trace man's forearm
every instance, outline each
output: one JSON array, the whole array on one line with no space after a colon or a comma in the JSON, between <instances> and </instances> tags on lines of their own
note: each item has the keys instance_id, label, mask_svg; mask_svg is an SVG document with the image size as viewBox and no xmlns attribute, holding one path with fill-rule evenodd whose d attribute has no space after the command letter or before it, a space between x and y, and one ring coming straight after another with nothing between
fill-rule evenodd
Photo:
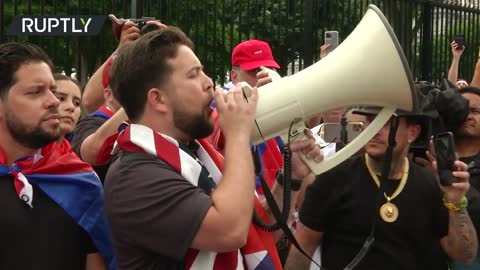
<instances>
[{"instance_id":1,"label":"man's forearm","mask_svg":"<svg viewBox=\"0 0 480 270\"><path fill-rule=\"evenodd\" d=\"M466 263L470 262L476 257L478 245L476 232L473 225L471 220L466 210L466 209L458 211L449 210L449 233L447 237L447 241L448 249L450 250L449 255L455 260L459 262Z\"/></svg>"},{"instance_id":2,"label":"man's forearm","mask_svg":"<svg viewBox=\"0 0 480 270\"><path fill-rule=\"evenodd\" d=\"M458 78L458 73L459 59L455 58L453 58L451 66L448 73L448 80L452 83L456 83L456 82Z\"/></svg>"},{"instance_id":3,"label":"man's forearm","mask_svg":"<svg viewBox=\"0 0 480 270\"><path fill-rule=\"evenodd\" d=\"M118 111L106 122L94 133L87 137L82 144L80 149L82 160L92 165L103 165L101 164L96 164L97 159L100 153L100 150L108 138L118 133L118 128L127 118L127 117L122 107L119 111Z\"/></svg>"},{"instance_id":4,"label":"man's forearm","mask_svg":"<svg viewBox=\"0 0 480 270\"><path fill-rule=\"evenodd\" d=\"M298 251L294 246L292 246L288 257L284 267L284 270L308 270L310 266L311 263L309 259Z\"/></svg>"},{"instance_id":5,"label":"man's forearm","mask_svg":"<svg viewBox=\"0 0 480 270\"><path fill-rule=\"evenodd\" d=\"M87 82L82 95L82 103L87 113L91 113L95 111L99 107L104 104L105 100L104 99L104 89L102 79L103 81L103 70L108 60L100 66L90 78ZM114 52L112 55L116 53Z\"/></svg>"},{"instance_id":6,"label":"man's forearm","mask_svg":"<svg viewBox=\"0 0 480 270\"><path fill-rule=\"evenodd\" d=\"M471 82L471 86L478 87L480 87L480 58L479 58L476 64L476 65L473 77Z\"/></svg>"}]
</instances>

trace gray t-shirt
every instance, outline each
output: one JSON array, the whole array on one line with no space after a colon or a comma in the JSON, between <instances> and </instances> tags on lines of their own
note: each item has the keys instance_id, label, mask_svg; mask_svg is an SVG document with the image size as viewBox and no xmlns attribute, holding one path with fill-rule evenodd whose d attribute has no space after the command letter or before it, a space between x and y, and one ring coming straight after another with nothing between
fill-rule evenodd
<instances>
[{"instance_id":1,"label":"gray t-shirt","mask_svg":"<svg viewBox=\"0 0 480 270\"><path fill-rule=\"evenodd\" d=\"M202 190L189 182L164 162L153 155L141 153L120 152L108 170L105 181L105 208L112 231L118 263L118 270L129 270L140 269L144 270L163 269L184 269L184 257L194 238L209 208L212 204L211 198Z\"/></svg>"}]
</instances>

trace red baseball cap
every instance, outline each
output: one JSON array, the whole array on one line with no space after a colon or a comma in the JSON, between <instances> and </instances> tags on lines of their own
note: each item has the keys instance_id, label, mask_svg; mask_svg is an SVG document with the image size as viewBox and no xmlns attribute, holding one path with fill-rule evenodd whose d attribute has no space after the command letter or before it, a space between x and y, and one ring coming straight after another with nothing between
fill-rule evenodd
<instances>
[{"instance_id":1,"label":"red baseball cap","mask_svg":"<svg viewBox=\"0 0 480 270\"><path fill-rule=\"evenodd\" d=\"M109 57L105 63L102 74L102 83L104 88L107 88L108 84L109 86L109 81L112 64L115 57L115 55L113 55Z\"/></svg>"},{"instance_id":2,"label":"red baseball cap","mask_svg":"<svg viewBox=\"0 0 480 270\"><path fill-rule=\"evenodd\" d=\"M247 40L237 45L234 49L232 55L232 66L238 66L244 70L250 70L258 68L262 66L277 68L281 68L278 64L274 59L271 49L268 43L260 40Z\"/></svg>"}]
</instances>

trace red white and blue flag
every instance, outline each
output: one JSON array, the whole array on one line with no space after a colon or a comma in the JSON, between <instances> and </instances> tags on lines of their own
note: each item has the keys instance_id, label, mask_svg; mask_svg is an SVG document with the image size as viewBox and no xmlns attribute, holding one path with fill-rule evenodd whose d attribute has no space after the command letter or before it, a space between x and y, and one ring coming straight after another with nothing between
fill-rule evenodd
<instances>
[{"instance_id":1,"label":"red white and blue flag","mask_svg":"<svg viewBox=\"0 0 480 270\"><path fill-rule=\"evenodd\" d=\"M280 137L270 139L266 142L252 146L259 156L260 164L260 175L262 175L268 186L271 188L276 180L276 174L278 170L282 169L283 165L283 156L282 152L284 144ZM212 118L214 121L214 132L205 139L212 144L217 151L223 153L225 141L223 134L219 128L218 119L218 113L216 109L212 112ZM260 195L264 195L259 176L256 176L256 190Z\"/></svg>"},{"instance_id":2,"label":"red white and blue flag","mask_svg":"<svg viewBox=\"0 0 480 270\"><path fill-rule=\"evenodd\" d=\"M199 148L196 154L201 163L189 154L181 149L177 141L170 137L158 133L147 127L140 125L132 124L119 134L117 143L119 148L125 151L132 152L141 152L153 155L164 161L193 185L200 187L201 186L203 166L208 170L210 176L217 185L222 179L223 157L217 153L211 144L204 140L199 140ZM186 269L193 270L235 270L239 269L256 270L278 270L282 269L272 234L262 230L252 223L247 239L246 245L239 250L225 253L219 253L190 249L185 257ZM255 209L263 220L268 220L267 216L259 200L255 197Z\"/></svg>"},{"instance_id":3,"label":"red white and blue flag","mask_svg":"<svg viewBox=\"0 0 480 270\"><path fill-rule=\"evenodd\" d=\"M107 107L105 106L101 106L94 112L89 115L91 116L100 117L106 120L109 120L114 114L114 112Z\"/></svg>"},{"instance_id":4,"label":"red white and blue flag","mask_svg":"<svg viewBox=\"0 0 480 270\"><path fill-rule=\"evenodd\" d=\"M7 158L0 147L0 176L10 175L14 176L14 186L20 199L24 201L31 207L35 207L35 200L32 185L35 185L44 192L68 214L89 234L97 249L102 255L110 270L114 270L116 267L114 258L113 245L107 220L104 214L104 203L103 190L100 180L90 165L84 162L73 152L69 143L65 140L60 144L52 143L38 150L34 155L17 160L11 167L7 164Z\"/></svg>"}]
</instances>

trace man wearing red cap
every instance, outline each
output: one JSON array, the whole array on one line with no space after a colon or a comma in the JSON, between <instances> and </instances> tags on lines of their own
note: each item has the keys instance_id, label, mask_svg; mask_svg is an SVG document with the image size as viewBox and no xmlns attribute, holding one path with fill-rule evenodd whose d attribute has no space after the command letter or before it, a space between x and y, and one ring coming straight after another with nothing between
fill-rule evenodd
<instances>
[{"instance_id":1,"label":"man wearing red cap","mask_svg":"<svg viewBox=\"0 0 480 270\"><path fill-rule=\"evenodd\" d=\"M273 75L271 77L267 70L261 69L264 67L274 70L280 68L279 64L274 59L269 44L263 41L257 40L248 40L237 45L234 49L232 55L232 63L231 78L233 83L244 81L253 86L261 86L275 79Z\"/></svg>"},{"instance_id":2,"label":"man wearing red cap","mask_svg":"<svg viewBox=\"0 0 480 270\"><path fill-rule=\"evenodd\" d=\"M280 68L279 64L275 61L269 44L263 41L257 40L247 40L237 45L232 52L232 60L231 81L221 88L227 91L238 83L243 81L248 83L252 87L259 87L269 83L281 77L274 70ZM259 195L263 196L263 191L260 180L261 176L266 181L277 203L282 201L283 196L282 177L276 176L282 176L281 172L283 167L283 159L282 150L284 145L280 137L277 137L255 146L254 149L260 163L256 171L259 172L256 177L256 189ZM215 128L213 133L207 138L218 151L223 153L225 143L223 135L219 129L217 112L215 110L212 116L215 122ZM302 182L299 180L292 180L292 191L296 193L300 188ZM285 247L278 246L281 258L287 254L283 254ZM292 194L291 204L296 201L296 194ZM319 156L319 161L323 158ZM296 164L291 165L296 167Z\"/></svg>"},{"instance_id":3,"label":"man wearing red cap","mask_svg":"<svg viewBox=\"0 0 480 270\"><path fill-rule=\"evenodd\" d=\"M274 70L280 68L279 64L275 61L269 44L260 40L247 40L237 45L232 52L232 68L230 76L232 81L225 85L222 89L227 90L233 87L238 83L244 81L253 87L259 87L266 84L280 76ZM257 146L257 151L260 156L261 165L264 178L270 186L272 188L276 172L281 169L283 165L283 160L281 150L283 144L280 138L275 138ZM215 110L213 117L215 121L215 129L211 136L207 138L214 146L218 151L223 152L224 148L224 140L217 123L217 115ZM262 194L259 180L257 176L257 187Z\"/></svg>"}]
</instances>

